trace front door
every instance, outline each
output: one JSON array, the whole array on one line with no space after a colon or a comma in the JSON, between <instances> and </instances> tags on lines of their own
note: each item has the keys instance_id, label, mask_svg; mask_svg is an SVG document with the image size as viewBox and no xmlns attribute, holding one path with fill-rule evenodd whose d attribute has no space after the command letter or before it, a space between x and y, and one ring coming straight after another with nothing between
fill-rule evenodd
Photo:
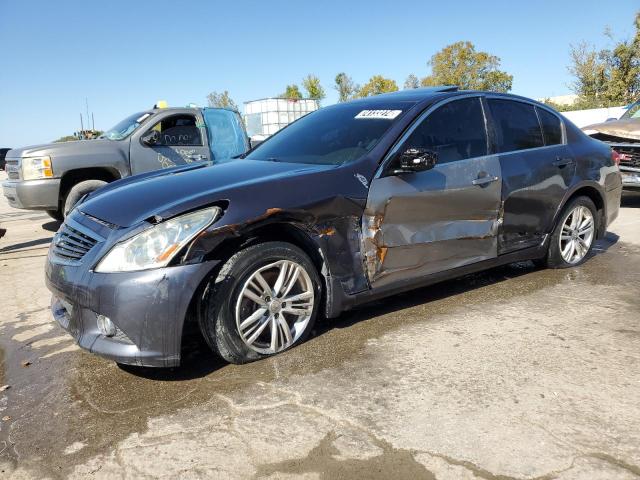
<instances>
[{"instance_id":1,"label":"front door","mask_svg":"<svg viewBox=\"0 0 640 480\"><path fill-rule=\"evenodd\" d=\"M160 114L158 118L151 121L148 128L143 130L132 138L130 150L130 159L132 174L176 166L204 160L209 160L210 156L206 140L204 125L198 113L174 113L168 111ZM154 131L157 132L156 140L152 145L144 142L145 137Z\"/></svg>"},{"instance_id":2,"label":"front door","mask_svg":"<svg viewBox=\"0 0 640 480\"><path fill-rule=\"evenodd\" d=\"M411 281L427 275L497 257L498 216L501 197L501 175L499 158L489 154L485 118L480 96L470 96L451 100L427 111L404 136L388 157L387 164L381 174L371 182L363 223L363 247L370 284L374 288L401 281ZM410 148L424 148L437 154L437 163L433 169L420 172L393 174L394 164L401 153Z\"/></svg>"}]
</instances>

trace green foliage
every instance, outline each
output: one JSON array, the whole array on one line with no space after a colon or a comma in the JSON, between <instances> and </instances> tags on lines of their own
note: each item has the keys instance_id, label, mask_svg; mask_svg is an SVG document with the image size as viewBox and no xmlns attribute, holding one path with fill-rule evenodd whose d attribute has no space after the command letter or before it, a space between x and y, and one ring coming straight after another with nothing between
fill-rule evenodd
<instances>
[{"instance_id":1,"label":"green foliage","mask_svg":"<svg viewBox=\"0 0 640 480\"><path fill-rule=\"evenodd\" d=\"M417 76L413 74L410 74L405 80L403 88L406 89L414 89L419 88L420 84L419 85L419 80Z\"/></svg>"},{"instance_id":2,"label":"green foliage","mask_svg":"<svg viewBox=\"0 0 640 480\"><path fill-rule=\"evenodd\" d=\"M79 140L78 139L75 135L68 135L66 136L61 137L53 142L54 143L61 143L66 142Z\"/></svg>"},{"instance_id":3,"label":"green foliage","mask_svg":"<svg viewBox=\"0 0 640 480\"><path fill-rule=\"evenodd\" d=\"M636 15L634 23L635 33L633 40L618 41L611 49L603 49L598 51L584 42L571 46L570 53L572 63L569 67L569 72L575 77L570 87L579 97L577 104L585 108L605 107L630 103L636 100L640 92L640 11Z\"/></svg>"},{"instance_id":4,"label":"green foliage","mask_svg":"<svg viewBox=\"0 0 640 480\"><path fill-rule=\"evenodd\" d=\"M86 130L82 131L74 132L74 134L61 137L52 143L60 143L80 140L81 139L90 140L95 139L101 136L105 132L98 130Z\"/></svg>"},{"instance_id":5,"label":"green foliage","mask_svg":"<svg viewBox=\"0 0 640 480\"><path fill-rule=\"evenodd\" d=\"M381 75L373 75L366 84L361 87L357 93L357 97L366 97L385 93L398 91L399 89L395 80L385 78Z\"/></svg>"},{"instance_id":6,"label":"green foliage","mask_svg":"<svg viewBox=\"0 0 640 480\"><path fill-rule=\"evenodd\" d=\"M344 102L349 100L355 97L359 89L359 86L353 82L353 80L346 73L342 72L337 74L335 78L335 84L334 88L338 91L339 95L338 102Z\"/></svg>"},{"instance_id":7,"label":"green foliage","mask_svg":"<svg viewBox=\"0 0 640 480\"><path fill-rule=\"evenodd\" d=\"M292 85L287 85L285 92L280 95L280 97L290 99L301 99L303 98L298 86L295 84L290 84Z\"/></svg>"},{"instance_id":8,"label":"green foliage","mask_svg":"<svg viewBox=\"0 0 640 480\"><path fill-rule=\"evenodd\" d=\"M323 87L321 86L319 78L314 75L310 74L303 79L302 83L304 88L307 92L308 98L316 100L319 102L326 97L325 91Z\"/></svg>"},{"instance_id":9,"label":"green foliage","mask_svg":"<svg viewBox=\"0 0 640 480\"><path fill-rule=\"evenodd\" d=\"M462 89L485 90L500 92L508 92L512 86L513 76L499 69L500 63L500 58L481 51L477 51L472 43L467 41L461 41L447 46L432 56L429 62L432 73L420 81L423 86L454 85Z\"/></svg>"},{"instance_id":10,"label":"green foliage","mask_svg":"<svg viewBox=\"0 0 640 480\"><path fill-rule=\"evenodd\" d=\"M237 104L231 99L228 91L226 89L224 92L220 93L214 91L207 95L208 106L216 108L226 108L234 110L239 112Z\"/></svg>"}]
</instances>

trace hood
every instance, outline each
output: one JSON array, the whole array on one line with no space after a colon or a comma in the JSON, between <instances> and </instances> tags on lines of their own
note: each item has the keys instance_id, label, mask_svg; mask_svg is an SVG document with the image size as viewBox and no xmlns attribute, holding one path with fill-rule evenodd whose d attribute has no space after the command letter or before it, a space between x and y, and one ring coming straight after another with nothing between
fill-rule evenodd
<instances>
[{"instance_id":1,"label":"hood","mask_svg":"<svg viewBox=\"0 0 640 480\"><path fill-rule=\"evenodd\" d=\"M612 136L637 140L640 140L640 118L631 118L594 124L583 127L582 130L589 135L593 135L595 132Z\"/></svg>"},{"instance_id":2,"label":"hood","mask_svg":"<svg viewBox=\"0 0 640 480\"><path fill-rule=\"evenodd\" d=\"M106 222L122 227L129 227L155 215L163 218L167 218L226 199L231 191L248 190L259 188L269 189L282 188L286 179L292 180L299 176L335 168L335 166L319 165L310 165L248 160L247 159L212 165L197 164L193 166L162 170L128 178L111 184L93 194L78 207L80 211Z\"/></svg>"},{"instance_id":3,"label":"hood","mask_svg":"<svg viewBox=\"0 0 640 480\"><path fill-rule=\"evenodd\" d=\"M74 155L81 154L85 152L90 153L107 149L112 149L116 142L105 139L94 139L92 140L79 140L75 141L34 145L10 150L7 155L8 158L15 158L35 156L43 156L48 155L53 157L73 153Z\"/></svg>"}]
</instances>

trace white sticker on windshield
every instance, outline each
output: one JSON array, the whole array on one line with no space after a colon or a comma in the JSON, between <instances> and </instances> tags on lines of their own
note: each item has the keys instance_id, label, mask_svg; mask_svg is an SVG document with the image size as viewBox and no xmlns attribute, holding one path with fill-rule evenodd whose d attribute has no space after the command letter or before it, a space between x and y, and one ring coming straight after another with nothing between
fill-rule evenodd
<instances>
[{"instance_id":1,"label":"white sticker on windshield","mask_svg":"<svg viewBox=\"0 0 640 480\"><path fill-rule=\"evenodd\" d=\"M383 119L392 120L402 113L402 110L363 110L357 114L354 118L359 119Z\"/></svg>"},{"instance_id":2,"label":"white sticker on windshield","mask_svg":"<svg viewBox=\"0 0 640 480\"><path fill-rule=\"evenodd\" d=\"M148 117L151 115L149 113L145 113L137 119L136 120L137 123L141 123L143 121Z\"/></svg>"}]
</instances>

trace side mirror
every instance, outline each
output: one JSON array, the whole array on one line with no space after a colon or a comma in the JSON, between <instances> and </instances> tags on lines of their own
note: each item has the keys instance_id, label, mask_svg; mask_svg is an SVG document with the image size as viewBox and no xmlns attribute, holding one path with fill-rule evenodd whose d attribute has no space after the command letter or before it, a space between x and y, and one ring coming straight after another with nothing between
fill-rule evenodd
<instances>
[{"instance_id":1,"label":"side mirror","mask_svg":"<svg viewBox=\"0 0 640 480\"><path fill-rule=\"evenodd\" d=\"M431 169L437 164L437 153L428 149L420 148L407 148L399 157L399 168L393 173L419 172Z\"/></svg>"},{"instance_id":2,"label":"side mirror","mask_svg":"<svg viewBox=\"0 0 640 480\"><path fill-rule=\"evenodd\" d=\"M145 134L141 139L142 143L148 146L153 146L157 145L160 141L161 137L160 133L156 130L151 130L151 131Z\"/></svg>"}]
</instances>

